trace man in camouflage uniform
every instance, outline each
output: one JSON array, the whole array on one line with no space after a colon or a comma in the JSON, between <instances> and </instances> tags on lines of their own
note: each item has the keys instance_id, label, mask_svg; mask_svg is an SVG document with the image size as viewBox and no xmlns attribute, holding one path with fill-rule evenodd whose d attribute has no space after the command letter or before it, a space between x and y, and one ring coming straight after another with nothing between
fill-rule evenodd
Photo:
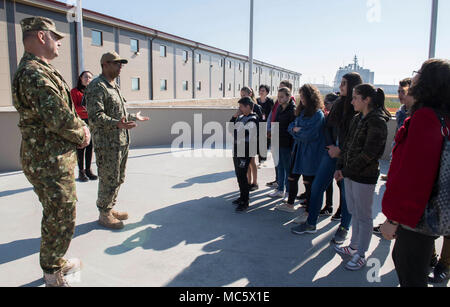
<instances>
[{"instance_id":1,"label":"man in camouflage uniform","mask_svg":"<svg viewBox=\"0 0 450 307\"><path fill-rule=\"evenodd\" d=\"M123 65L128 63L127 59L122 59L115 51L103 55L101 59L102 74L91 82L85 92L85 99L95 147L96 161L98 167L99 183L97 206L100 212L99 224L107 228L120 229L124 227L122 220L128 219L128 214L124 212L113 211L120 186L124 181L130 141L129 131L136 126L136 121L149 121L148 117L141 116L140 112L135 115L127 113L125 106L126 101L122 95L120 89L115 80L120 74Z\"/></svg>"},{"instance_id":2,"label":"man in camouflage uniform","mask_svg":"<svg viewBox=\"0 0 450 307\"><path fill-rule=\"evenodd\" d=\"M64 275L80 269L82 263L77 259L67 260L63 258L70 244L75 228L75 206L77 202L74 170L77 161L76 148L86 147L90 141L90 132L84 122L77 116L70 94L70 89L61 75L49 62L58 56L63 34L57 32L53 21L43 17L34 17L21 20L25 52L13 80L12 89L14 106L20 115L19 126L22 135L21 154L21 161L24 174L32 185L43 207L43 217L41 227L41 235L40 264L44 272L44 279L47 286L68 286Z\"/></svg>"}]
</instances>

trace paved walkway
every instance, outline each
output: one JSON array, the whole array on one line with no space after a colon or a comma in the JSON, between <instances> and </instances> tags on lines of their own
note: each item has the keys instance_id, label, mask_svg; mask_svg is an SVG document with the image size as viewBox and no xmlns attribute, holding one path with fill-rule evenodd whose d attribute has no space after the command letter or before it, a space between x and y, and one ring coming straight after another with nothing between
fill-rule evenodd
<instances>
[{"instance_id":1,"label":"paved walkway","mask_svg":"<svg viewBox=\"0 0 450 307\"><path fill-rule=\"evenodd\" d=\"M273 210L278 201L266 197L270 190L264 186L266 182L274 180L274 169L268 167L260 170L259 175L260 190L252 193L252 207L246 214L236 214L231 201L237 198L237 184L230 158L175 157L168 148L133 149L129 157L126 182L120 190L118 210L127 210L131 217L122 231L103 230L97 223L98 214L95 205L97 189L97 182L77 183L78 199L76 232L68 253L68 257L80 257L85 264L81 274L69 276L73 286L247 286L257 287L274 286L397 286L398 282L391 256L392 243L374 236L367 256L380 266L379 274L380 282L370 282L367 277L376 277L373 265L358 272L346 271L341 257L334 252L329 243L338 226L338 222L322 219L316 235L297 236L290 233L291 222L295 215ZM22 172L0 174L0 214L3 218L0 234L0 286L42 286L43 282L39 262L41 205ZM374 213L375 223L382 222L384 218L379 212L384 185L380 184L376 190ZM187 150L180 153L194 155L200 153ZM439 251L443 243L440 239L437 244ZM335 207L339 202L335 191ZM384 172L388 165L383 164Z\"/></svg>"}]
</instances>

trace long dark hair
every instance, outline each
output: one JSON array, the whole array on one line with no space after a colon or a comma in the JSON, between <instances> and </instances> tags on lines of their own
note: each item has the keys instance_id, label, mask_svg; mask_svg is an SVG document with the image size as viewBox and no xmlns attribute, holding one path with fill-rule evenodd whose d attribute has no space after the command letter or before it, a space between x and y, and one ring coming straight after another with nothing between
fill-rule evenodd
<instances>
[{"instance_id":1,"label":"long dark hair","mask_svg":"<svg viewBox=\"0 0 450 307\"><path fill-rule=\"evenodd\" d=\"M373 85L369 84L363 84L356 86L354 89L355 93L359 94L364 100L368 97L372 98L371 99L369 104L369 108L372 110L381 110L384 114L390 118L391 118L391 114L390 113L385 107L385 95L384 91L380 88L375 88Z\"/></svg>"},{"instance_id":2,"label":"long dark hair","mask_svg":"<svg viewBox=\"0 0 450 307\"><path fill-rule=\"evenodd\" d=\"M450 61L446 59L430 59L423 64L420 70L418 79L412 86L409 91L409 93L416 101L411 111L411 115L421 108L425 107L429 107L439 111L448 116L450 115Z\"/></svg>"},{"instance_id":3,"label":"long dark hair","mask_svg":"<svg viewBox=\"0 0 450 307\"><path fill-rule=\"evenodd\" d=\"M301 87L299 91L303 96L306 101L306 106L300 101L296 109L295 115L299 117L304 110L304 117L311 117L319 110L324 110L324 104L320 92L316 86L310 84L306 84Z\"/></svg>"},{"instance_id":4,"label":"long dark hair","mask_svg":"<svg viewBox=\"0 0 450 307\"><path fill-rule=\"evenodd\" d=\"M86 88L87 87L82 84L82 80L81 80L84 75L84 74L89 73L92 75L94 75L89 71L83 71L78 78L77 87L78 90L82 92L86 89Z\"/></svg>"},{"instance_id":5,"label":"long dark hair","mask_svg":"<svg viewBox=\"0 0 450 307\"><path fill-rule=\"evenodd\" d=\"M353 72L347 74L342 77L347 80L347 96L340 96L334 104L328 116L328 125L344 129L349 126L352 119L355 114L354 108L352 104L352 97L353 89L358 85L363 83L361 76L357 72Z\"/></svg>"}]
</instances>

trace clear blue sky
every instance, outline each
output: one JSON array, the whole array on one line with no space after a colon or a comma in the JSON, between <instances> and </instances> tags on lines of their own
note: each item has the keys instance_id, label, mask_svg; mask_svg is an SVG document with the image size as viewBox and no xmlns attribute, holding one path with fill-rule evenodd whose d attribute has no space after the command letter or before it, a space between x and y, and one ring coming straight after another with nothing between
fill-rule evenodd
<instances>
[{"instance_id":1,"label":"clear blue sky","mask_svg":"<svg viewBox=\"0 0 450 307\"><path fill-rule=\"evenodd\" d=\"M359 56L361 64L375 72L375 83L392 84L402 78L410 76L413 70L417 70L428 57L428 52L431 17L431 0L302 0L255 0L255 14L254 55L256 59L303 73L302 82L325 83L331 84L338 68L351 62L355 54ZM83 0L83 6L88 9L147 26L156 29L240 54L248 54L250 0L244 0L113 0ZM450 0L440 0L436 57L450 58Z\"/></svg>"}]
</instances>

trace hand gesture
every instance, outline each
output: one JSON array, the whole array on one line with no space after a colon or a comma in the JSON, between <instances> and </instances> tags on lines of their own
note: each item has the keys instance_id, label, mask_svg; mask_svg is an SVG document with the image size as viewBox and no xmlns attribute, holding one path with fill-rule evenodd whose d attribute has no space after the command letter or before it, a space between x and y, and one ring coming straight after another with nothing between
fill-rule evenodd
<instances>
[{"instance_id":1,"label":"hand gesture","mask_svg":"<svg viewBox=\"0 0 450 307\"><path fill-rule=\"evenodd\" d=\"M150 119L149 117L143 116L142 117L141 112L138 112L136 115L137 120L140 121L149 121Z\"/></svg>"},{"instance_id":2,"label":"hand gesture","mask_svg":"<svg viewBox=\"0 0 450 307\"><path fill-rule=\"evenodd\" d=\"M125 117L123 117L117 125L118 128L121 129L125 129L130 130L136 127L138 125L134 122L127 122Z\"/></svg>"}]
</instances>

